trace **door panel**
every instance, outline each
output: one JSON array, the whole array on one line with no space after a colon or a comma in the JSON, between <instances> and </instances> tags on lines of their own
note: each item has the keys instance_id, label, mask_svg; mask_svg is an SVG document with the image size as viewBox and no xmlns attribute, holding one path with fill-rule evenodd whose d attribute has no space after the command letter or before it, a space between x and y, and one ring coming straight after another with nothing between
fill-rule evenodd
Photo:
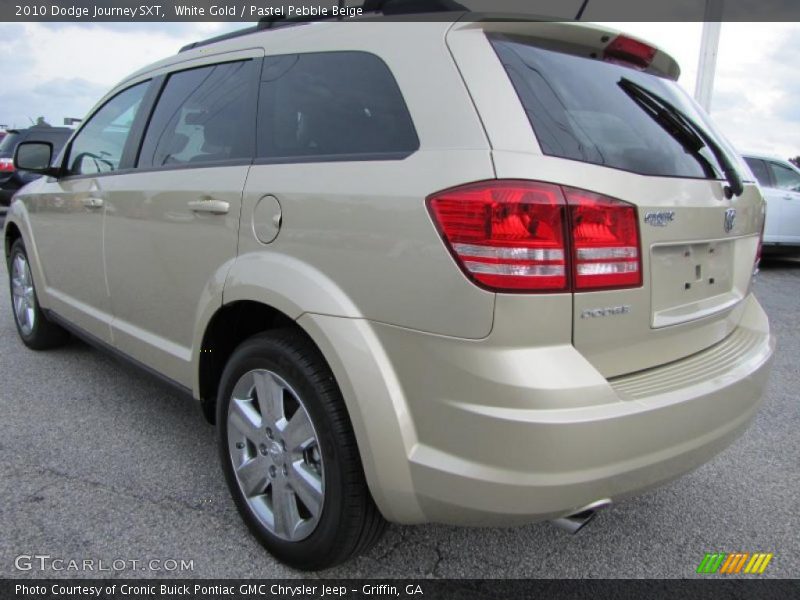
<instances>
[{"instance_id":1,"label":"door panel","mask_svg":"<svg viewBox=\"0 0 800 600\"><path fill-rule=\"evenodd\" d=\"M115 178L115 188L107 193L105 236L106 263L114 317L112 325L114 343L117 348L187 387L191 386L191 349L196 317L209 298L219 298L229 265L236 255L241 196L249 166L232 166L130 174ZM227 213L209 212L196 208L194 203L228 203Z\"/></svg>"},{"instance_id":2,"label":"door panel","mask_svg":"<svg viewBox=\"0 0 800 600\"><path fill-rule=\"evenodd\" d=\"M772 187L762 187L762 191L766 202L766 216L764 232L764 242L768 244L771 243L777 243L785 241L782 231L783 212L785 207L784 195L782 191Z\"/></svg>"},{"instance_id":3,"label":"door panel","mask_svg":"<svg viewBox=\"0 0 800 600\"><path fill-rule=\"evenodd\" d=\"M111 318L110 301L105 284L102 248L103 207L87 207L90 198L103 198L106 179L83 178L75 180L51 181L43 184L40 194L27 201L31 224L44 275L46 295L51 299L50 308L74 324L104 341L109 341L109 325Z\"/></svg>"},{"instance_id":4,"label":"door panel","mask_svg":"<svg viewBox=\"0 0 800 600\"><path fill-rule=\"evenodd\" d=\"M791 243L800 243L800 173L790 165L773 162L768 163L776 185L771 194L774 199L773 203L780 204L780 222L778 228L781 241Z\"/></svg>"},{"instance_id":5,"label":"door panel","mask_svg":"<svg viewBox=\"0 0 800 600\"><path fill-rule=\"evenodd\" d=\"M782 197L783 202L782 211L782 233L787 242L796 243L800 243L800 193L793 191L784 191Z\"/></svg>"},{"instance_id":6,"label":"door panel","mask_svg":"<svg viewBox=\"0 0 800 600\"><path fill-rule=\"evenodd\" d=\"M142 141L137 171L117 180L115 189L108 193L104 239L107 275L113 310L112 337L117 348L188 388L192 383L191 361L196 321L211 303L221 304L222 289L229 266L236 256L241 197L254 152L255 98L260 60L250 59L207 65L172 73L166 80Z\"/></svg>"},{"instance_id":7,"label":"door panel","mask_svg":"<svg viewBox=\"0 0 800 600\"><path fill-rule=\"evenodd\" d=\"M130 135L149 86L149 82L143 82L118 93L99 108L86 122L70 144L64 166L65 175L59 180L47 180L31 207L32 223L44 273L46 290L52 301L52 308L63 317L103 341L110 341L111 304L105 278L103 254L103 229L107 191L114 188L118 170L127 166L124 158Z\"/></svg>"}]
</instances>

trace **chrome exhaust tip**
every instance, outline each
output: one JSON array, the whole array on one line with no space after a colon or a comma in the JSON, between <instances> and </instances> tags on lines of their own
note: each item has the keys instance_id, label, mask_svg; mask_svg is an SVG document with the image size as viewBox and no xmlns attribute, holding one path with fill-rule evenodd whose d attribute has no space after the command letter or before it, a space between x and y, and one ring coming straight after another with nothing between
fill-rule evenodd
<instances>
[{"instance_id":1,"label":"chrome exhaust tip","mask_svg":"<svg viewBox=\"0 0 800 600\"><path fill-rule=\"evenodd\" d=\"M599 511L611 505L611 499L602 499L591 503L580 509L575 513L556 519L549 521L554 525L572 534L575 534L592 521Z\"/></svg>"}]
</instances>

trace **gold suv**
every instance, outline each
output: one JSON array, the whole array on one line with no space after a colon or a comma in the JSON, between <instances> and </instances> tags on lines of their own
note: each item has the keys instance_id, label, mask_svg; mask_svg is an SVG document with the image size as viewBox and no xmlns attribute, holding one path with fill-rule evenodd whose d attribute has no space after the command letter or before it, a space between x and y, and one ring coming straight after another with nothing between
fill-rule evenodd
<instances>
[{"instance_id":1,"label":"gold suv","mask_svg":"<svg viewBox=\"0 0 800 600\"><path fill-rule=\"evenodd\" d=\"M5 222L5 242L17 328L24 343L35 350L53 347L73 333L144 366L194 397L217 427L222 467L236 505L255 536L280 560L306 570L334 565L372 546L389 522L487 525L556 520L576 530L602 506L681 475L710 459L742 433L758 409L774 346L764 311L751 293L764 219L764 201L749 171L700 108L675 84L680 70L672 58L649 43L600 27L566 22L503 21L454 13L451 19L400 23L372 17L363 22L275 22L188 48L127 78L101 100L57 158L46 143L20 144L15 165L45 175L18 192Z\"/></svg>"}]
</instances>

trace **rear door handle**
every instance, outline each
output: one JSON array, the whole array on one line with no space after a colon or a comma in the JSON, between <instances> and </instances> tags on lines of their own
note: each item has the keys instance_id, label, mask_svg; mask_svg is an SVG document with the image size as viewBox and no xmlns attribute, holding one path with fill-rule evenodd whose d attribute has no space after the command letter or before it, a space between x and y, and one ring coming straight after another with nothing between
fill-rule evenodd
<instances>
[{"instance_id":1,"label":"rear door handle","mask_svg":"<svg viewBox=\"0 0 800 600\"><path fill-rule=\"evenodd\" d=\"M211 199L209 200L199 200L189 201L188 205L191 210L195 212L204 212L214 214L227 214L230 207L230 203L226 201L216 200Z\"/></svg>"},{"instance_id":2,"label":"rear door handle","mask_svg":"<svg viewBox=\"0 0 800 600\"><path fill-rule=\"evenodd\" d=\"M101 208L104 203L104 199L97 197L86 197L82 199L83 205L88 208Z\"/></svg>"}]
</instances>

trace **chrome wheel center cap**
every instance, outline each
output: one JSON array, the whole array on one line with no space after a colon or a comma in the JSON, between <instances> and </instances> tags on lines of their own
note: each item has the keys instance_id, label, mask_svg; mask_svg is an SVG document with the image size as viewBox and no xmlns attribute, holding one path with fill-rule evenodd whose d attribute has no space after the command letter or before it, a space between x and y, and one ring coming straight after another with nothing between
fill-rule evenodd
<instances>
[{"instance_id":1,"label":"chrome wheel center cap","mask_svg":"<svg viewBox=\"0 0 800 600\"><path fill-rule=\"evenodd\" d=\"M283 450L281 446L277 441L274 441L269 444L268 451L270 456L274 462L278 463L282 462L283 454Z\"/></svg>"}]
</instances>

